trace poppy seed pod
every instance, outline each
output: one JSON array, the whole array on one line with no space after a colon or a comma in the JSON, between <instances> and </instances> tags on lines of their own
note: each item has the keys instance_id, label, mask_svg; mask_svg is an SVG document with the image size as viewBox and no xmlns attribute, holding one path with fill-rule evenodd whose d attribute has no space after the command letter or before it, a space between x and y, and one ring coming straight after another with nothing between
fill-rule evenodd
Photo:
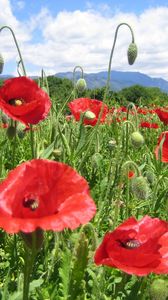
<instances>
[{"instance_id":1,"label":"poppy seed pod","mask_svg":"<svg viewBox=\"0 0 168 300\"><path fill-rule=\"evenodd\" d=\"M4 63L4 60L1 54L0 55L0 75L3 71Z\"/></svg>"},{"instance_id":2,"label":"poppy seed pod","mask_svg":"<svg viewBox=\"0 0 168 300\"><path fill-rule=\"evenodd\" d=\"M138 177L133 178L131 188L132 188L132 192L138 199L145 200L148 198L149 194L149 187L147 181L147 179L146 178L142 176L138 176Z\"/></svg>"},{"instance_id":3,"label":"poppy seed pod","mask_svg":"<svg viewBox=\"0 0 168 300\"><path fill-rule=\"evenodd\" d=\"M96 116L95 115L93 112L88 110L88 112L87 110L84 114L85 119L90 120L94 120Z\"/></svg>"},{"instance_id":4,"label":"poppy seed pod","mask_svg":"<svg viewBox=\"0 0 168 300\"><path fill-rule=\"evenodd\" d=\"M159 279L155 279L152 283L150 287L150 299L153 300L164 300L168 299L168 280L163 280L165 279L157 278Z\"/></svg>"},{"instance_id":5,"label":"poppy seed pod","mask_svg":"<svg viewBox=\"0 0 168 300\"><path fill-rule=\"evenodd\" d=\"M76 87L79 92L82 92L86 89L87 85L85 79L81 78L77 80L79 81L76 82Z\"/></svg>"},{"instance_id":6,"label":"poppy seed pod","mask_svg":"<svg viewBox=\"0 0 168 300\"><path fill-rule=\"evenodd\" d=\"M140 148L144 143L144 137L142 135L139 131L136 131L132 133L131 136L131 141L133 146L137 148Z\"/></svg>"},{"instance_id":7,"label":"poppy seed pod","mask_svg":"<svg viewBox=\"0 0 168 300\"><path fill-rule=\"evenodd\" d=\"M134 64L135 60L137 56L138 50L136 45L134 42L130 44L128 48L127 55L128 59L128 63L131 65Z\"/></svg>"}]
</instances>

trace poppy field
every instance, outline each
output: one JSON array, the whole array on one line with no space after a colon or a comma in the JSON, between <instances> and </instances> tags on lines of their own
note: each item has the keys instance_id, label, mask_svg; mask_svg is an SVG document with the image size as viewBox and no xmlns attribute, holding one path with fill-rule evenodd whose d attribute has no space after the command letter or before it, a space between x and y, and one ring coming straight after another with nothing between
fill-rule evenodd
<instances>
[{"instance_id":1,"label":"poppy field","mask_svg":"<svg viewBox=\"0 0 168 300\"><path fill-rule=\"evenodd\" d=\"M74 67L73 86L67 97L58 102L51 94L44 70L38 80L28 78L21 53L18 65L18 76L5 80L0 88L0 147L1 151L0 162L0 300L111 300L168 300L168 223L167 219L168 207L168 193L167 189L168 179L168 107L151 105L142 106L129 102L125 105L113 102L109 99L111 63L118 30L121 25L127 25L131 32L132 39L127 52L129 65L134 64L138 52L133 32L128 24L122 22L117 28L109 63L107 81L102 99L93 99L84 96L87 86L81 66ZM0 73L3 73L4 60L0 54ZM77 80L75 76L76 69L81 71L81 78ZM8 25L3 28L9 29Z\"/></svg>"}]
</instances>

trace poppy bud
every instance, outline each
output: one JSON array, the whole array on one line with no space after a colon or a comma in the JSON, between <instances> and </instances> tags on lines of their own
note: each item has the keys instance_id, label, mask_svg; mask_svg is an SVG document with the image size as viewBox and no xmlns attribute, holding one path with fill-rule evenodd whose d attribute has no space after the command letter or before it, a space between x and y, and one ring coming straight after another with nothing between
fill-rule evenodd
<instances>
[{"instance_id":1,"label":"poppy bud","mask_svg":"<svg viewBox=\"0 0 168 300\"><path fill-rule=\"evenodd\" d=\"M111 150L115 149L116 145L116 140L112 139L114 140L110 140L108 143L108 147L110 151Z\"/></svg>"},{"instance_id":2,"label":"poppy bud","mask_svg":"<svg viewBox=\"0 0 168 300\"><path fill-rule=\"evenodd\" d=\"M136 44L134 42L130 44L128 48L127 55L128 59L128 63L131 65L134 64L135 60L137 56L137 52L138 52Z\"/></svg>"},{"instance_id":3,"label":"poppy bud","mask_svg":"<svg viewBox=\"0 0 168 300\"><path fill-rule=\"evenodd\" d=\"M93 168L99 168L101 165L103 159L101 154L100 153L96 153L92 156L91 161L91 163Z\"/></svg>"},{"instance_id":4,"label":"poppy bud","mask_svg":"<svg viewBox=\"0 0 168 300\"><path fill-rule=\"evenodd\" d=\"M150 292L149 290L150 295L150 299L153 300L164 300L168 299L168 280L157 278L159 279L155 279L152 283L150 287Z\"/></svg>"},{"instance_id":5,"label":"poppy bud","mask_svg":"<svg viewBox=\"0 0 168 300\"><path fill-rule=\"evenodd\" d=\"M0 74L2 74L4 65L4 60L1 54L0 55Z\"/></svg>"},{"instance_id":6,"label":"poppy bud","mask_svg":"<svg viewBox=\"0 0 168 300\"><path fill-rule=\"evenodd\" d=\"M132 179L132 184L131 189L132 187L132 193L138 198L142 200L144 200L148 198L149 194L149 187L147 181L147 179L146 178L142 176L139 176Z\"/></svg>"},{"instance_id":7,"label":"poppy bud","mask_svg":"<svg viewBox=\"0 0 168 300\"><path fill-rule=\"evenodd\" d=\"M85 119L92 120L93 120L97 117L96 116L93 112L88 110L88 112L87 110L84 114Z\"/></svg>"},{"instance_id":8,"label":"poppy bud","mask_svg":"<svg viewBox=\"0 0 168 300\"><path fill-rule=\"evenodd\" d=\"M23 139L26 133L24 129L25 129L25 126L23 124L19 123L17 126L17 134L20 139Z\"/></svg>"},{"instance_id":9,"label":"poppy bud","mask_svg":"<svg viewBox=\"0 0 168 300\"><path fill-rule=\"evenodd\" d=\"M87 85L85 79L81 78L79 79L78 80L76 84L76 87L79 92L82 92L86 89Z\"/></svg>"},{"instance_id":10,"label":"poppy bud","mask_svg":"<svg viewBox=\"0 0 168 300\"><path fill-rule=\"evenodd\" d=\"M16 128L14 126L10 126L9 128L8 126L7 133L6 131L7 136L9 139L13 139L15 137L16 133Z\"/></svg>"},{"instance_id":11,"label":"poppy bud","mask_svg":"<svg viewBox=\"0 0 168 300\"><path fill-rule=\"evenodd\" d=\"M145 175L146 175L146 177L148 181L151 185L154 184L155 180L156 180L156 176L155 175L152 171L148 170Z\"/></svg>"},{"instance_id":12,"label":"poppy bud","mask_svg":"<svg viewBox=\"0 0 168 300\"><path fill-rule=\"evenodd\" d=\"M54 156L55 158L56 156L56 158L61 156L62 152L61 149L54 149L52 153Z\"/></svg>"},{"instance_id":13,"label":"poppy bud","mask_svg":"<svg viewBox=\"0 0 168 300\"><path fill-rule=\"evenodd\" d=\"M137 148L140 148L144 143L144 137L142 135L139 131L136 131L132 133L131 136L131 141L133 146Z\"/></svg>"}]
</instances>

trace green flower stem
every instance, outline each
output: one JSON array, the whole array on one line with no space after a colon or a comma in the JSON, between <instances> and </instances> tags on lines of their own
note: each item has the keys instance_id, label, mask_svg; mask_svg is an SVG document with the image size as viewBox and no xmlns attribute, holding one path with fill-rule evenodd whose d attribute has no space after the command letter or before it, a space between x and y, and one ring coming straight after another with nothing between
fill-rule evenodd
<instances>
[{"instance_id":1,"label":"green flower stem","mask_svg":"<svg viewBox=\"0 0 168 300\"><path fill-rule=\"evenodd\" d=\"M111 51L109 62L108 70L108 74L106 86L104 95L103 100L103 102L107 102L106 101L109 91L110 80L111 74L111 67L113 55L116 42L117 38L118 31L121 26L124 25L128 26L129 30L130 29L132 37L132 43L134 43L134 34L132 29L130 25L126 23L120 23L117 27L115 33L113 44Z\"/></svg>"},{"instance_id":2,"label":"green flower stem","mask_svg":"<svg viewBox=\"0 0 168 300\"><path fill-rule=\"evenodd\" d=\"M122 146L123 150L125 147L125 152L127 157L128 149L128 142L129 136L128 125L130 125L133 129L133 131L135 131L135 127L133 123L130 121L128 120L123 122L122 131ZM126 135L124 129L124 128L126 124Z\"/></svg>"},{"instance_id":3,"label":"green flower stem","mask_svg":"<svg viewBox=\"0 0 168 300\"><path fill-rule=\"evenodd\" d=\"M32 235L32 239L33 245L31 251L25 244L25 256L24 261L25 259L24 277L23 295L23 300L29 300L29 292L30 282L30 278L32 271L35 259L37 253L36 246L36 232L33 232ZM30 256L29 254L30 252Z\"/></svg>"},{"instance_id":4,"label":"green flower stem","mask_svg":"<svg viewBox=\"0 0 168 300\"><path fill-rule=\"evenodd\" d=\"M73 83L75 88L75 73L77 69L80 69L81 73L81 78L83 78L83 72L84 74L83 69L81 66L75 66L74 70L73 71Z\"/></svg>"},{"instance_id":5,"label":"green flower stem","mask_svg":"<svg viewBox=\"0 0 168 300\"><path fill-rule=\"evenodd\" d=\"M30 125L30 141L31 145L32 159L36 157L35 152L35 145L34 136L33 127L31 123Z\"/></svg>"},{"instance_id":6,"label":"green flower stem","mask_svg":"<svg viewBox=\"0 0 168 300\"><path fill-rule=\"evenodd\" d=\"M131 108L134 112L135 114L135 126L137 131L138 129L139 121L136 107L135 107L134 103L132 103L130 102L127 107L127 113L126 117L128 121L129 117L129 113Z\"/></svg>"},{"instance_id":7,"label":"green flower stem","mask_svg":"<svg viewBox=\"0 0 168 300\"><path fill-rule=\"evenodd\" d=\"M17 50L19 55L20 61L21 62L24 76L26 76L26 72L23 60L20 49L19 48L17 40L13 31L9 26L2 26L0 29L0 33L3 29L7 29L10 30L11 33L13 37Z\"/></svg>"},{"instance_id":8,"label":"green flower stem","mask_svg":"<svg viewBox=\"0 0 168 300\"><path fill-rule=\"evenodd\" d=\"M133 103L129 103L127 107L127 113L126 118L128 122L129 120L129 115L130 109L133 109L135 113L135 126L137 131L138 129L138 122L139 124L137 112L135 105ZM128 153L128 145L129 135L128 124L127 122L126 129L126 139L125 152L126 157Z\"/></svg>"},{"instance_id":9,"label":"green flower stem","mask_svg":"<svg viewBox=\"0 0 168 300\"><path fill-rule=\"evenodd\" d=\"M13 146L12 161L12 170L14 168L15 160L16 146L16 141L17 137L16 132L17 123L18 122L14 121L15 133L14 139L13 142Z\"/></svg>"}]
</instances>

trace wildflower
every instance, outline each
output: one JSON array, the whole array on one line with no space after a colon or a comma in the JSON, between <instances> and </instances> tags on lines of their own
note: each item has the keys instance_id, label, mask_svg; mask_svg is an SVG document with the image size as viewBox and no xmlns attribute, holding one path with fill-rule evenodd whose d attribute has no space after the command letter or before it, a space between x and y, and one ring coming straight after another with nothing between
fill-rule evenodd
<instances>
[{"instance_id":1,"label":"wildflower","mask_svg":"<svg viewBox=\"0 0 168 300\"><path fill-rule=\"evenodd\" d=\"M14 78L6 80L4 84L0 89L0 109L12 119L20 121L26 125L31 124L36 124L40 121L46 118L51 106L51 102L48 94L43 91L32 79L25 77L17 77L19 78Z\"/></svg>"},{"instance_id":2,"label":"wildflower","mask_svg":"<svg viewBox=\"0 0 168 300\"><path fill-rule=\"evenodd\" d=\"M165 131L164 133L163 131L158 139L158 143L156 147L154 152L155 152L156 159L159 159L159 157L161 154L161 161L167 163L168 163L168 131ZM162 145L161 144L164 137L164 141ZM160 154L159 153L160 151Z\"/></svg>"},{"instance_id":3,"label":"wildflower","mask_svg":"<svg viewBox=\"0 0 168 300\"><path fill-rule=\"evenodd\" d=\"M117 268L129 274L134 274L140 276L144 276L152 272L158 274L167 274L168 270L167 258L168 256L168 250L167 246L168 240L168 223L157 218L152 218L148 216L144 216L139 222L132 216L112 232L106 233L103 241L96 251L95 255L94 260L97 265L106 265L112 267Z\"/></svg>"},{"instance_id":4,"label":"wildflower","mask_svg":"<svg viewBox=\"0 0 168 300\"><path fill-rule=\"evenodd\" d=\"M108 112L108 107L100 101L95 99L83 98L79 98L74 100L68 104L69 107L71 112L77 121L79 121L82 113L86 113L87 111L92 112L95 116L95 118L93 119L84 118L84 121L83 121L85 125L90 125L95 126L99 118L99 115L101 112L100 123L103 123L105 120L106 116Z\"/></svg>"},{"instance_id":5,"label":"wildflower","mask_svg":"<svg viewBox=\"0 0 168 300\"><path fill-rule=\"evenodd\" d=\"M2 228L9 233L17 233L20 231L26 233L32 232L38 229L47 230L60 231L66 228L75 229L81 224L87 223L94 215L96 211L96 206L89 194L89 188L86 180L77 173L77 172L67 165L62 163L43 159L36 159L23 163L10 172L8 176L0 185L0 228Z\"/></svg>"}]
</instances>

